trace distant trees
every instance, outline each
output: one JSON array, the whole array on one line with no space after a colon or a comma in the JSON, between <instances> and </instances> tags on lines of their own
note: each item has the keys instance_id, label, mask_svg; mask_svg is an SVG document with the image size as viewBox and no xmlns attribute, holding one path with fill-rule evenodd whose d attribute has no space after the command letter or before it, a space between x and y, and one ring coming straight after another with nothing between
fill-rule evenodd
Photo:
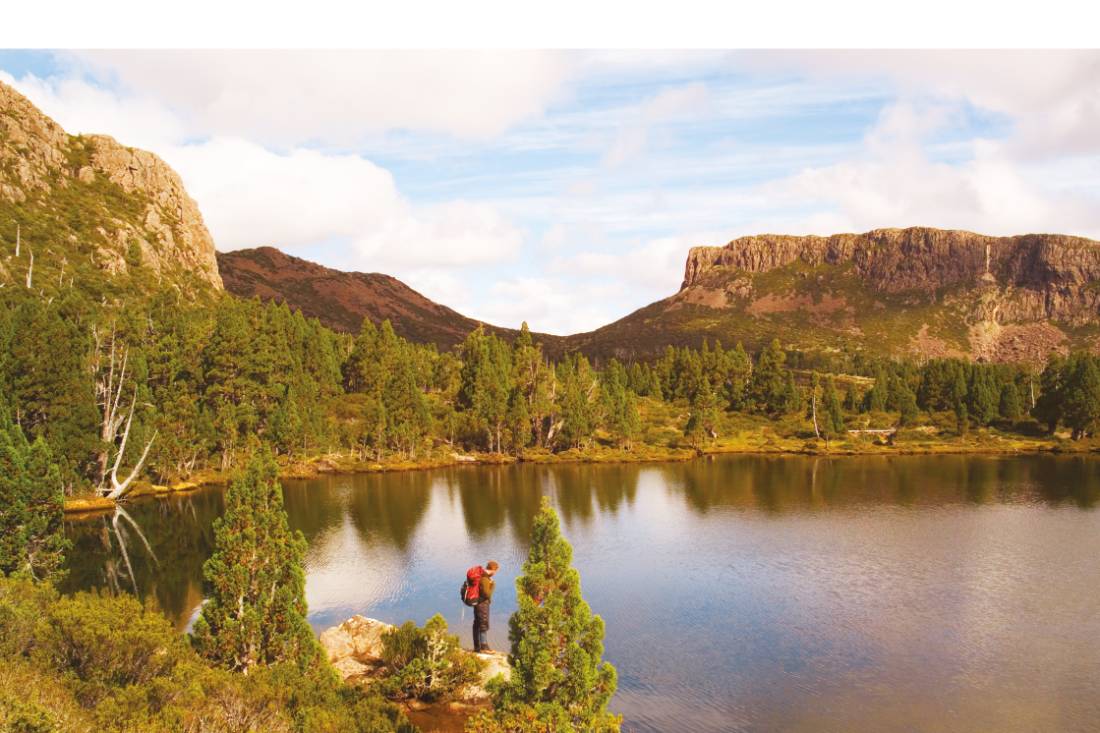
<instances>
[{"instance_id":1,"label":"distant trees","mask_svg":"<svg viewBox=\"0 0 1100 733\"><path fill-rule=\"evenodd\" d=\"M579 573L572 566L572 548L561 534L558 516L545 497L534 523L530 550L521 577L516 580L518 608L509 621L512 671L511 678L495 691L493 711L471 719L467 727L468 732L551 731L558 733L612 733L619 730L621 720L606 709L617 685L615 668L602 660L604 625L600 617L593 614L581 594Z\"/></svg>"},{"instance_id":2,"label":"distant trees","mask_svg":"<svg viewBox=\"0 0 1100 733\"><path fill-rule=\"evenodd\" d=\"M1093 435L1100 426L1100 357L1082 353L1074 353L1067 358L1055 357L1049 361L1040 378L1041 392L1032 414L1045 424L1049 432L1054 432L1060 423L1071 429L1071 435L1074 440Z\"/></svg>"}]
</instances>

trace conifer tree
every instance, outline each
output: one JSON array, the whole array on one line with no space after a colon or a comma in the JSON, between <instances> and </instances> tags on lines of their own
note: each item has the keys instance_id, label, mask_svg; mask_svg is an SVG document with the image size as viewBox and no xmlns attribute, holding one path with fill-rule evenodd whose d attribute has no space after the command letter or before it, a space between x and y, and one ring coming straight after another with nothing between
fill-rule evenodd
<instances>
[{"instance_id":1,"label":"conifer tree","mask_svg":"<svg viewBox=\"0 0 1100 733\"><path fill-rule=\"evenodd\" d=\"M717 437L718 406L716 396L708 384L704 383L691 400L688 420L685 426L685 436L689 437L693 446L697 448L709 439Z\"/></svg>"},{"instance_id":2,"label":"conifer tree","mask_svg":"<svg viewBox=\"0 0 1100 733\"><path fill-rule=\"evenodd\" d=\"M43 436L29 444L20 428L10 418L6 406L0 403L0 575L20 575L36 579L56 577L62 565L64 552L70 546L63 533L63 497L60 471Z\"/></svg>"},{"instance_id":3,"label":"conifer tree","mask_svg":"<svg viewBox=\"0 0 1100 733\"><path fill-rule=\"evenodd\" d=\"M832 440L844 436L846 429L841 403L835 385L834 379L830 377L825 384L822 398L824 418L822 425L827 440Z\"/></svg>"},{"instance_id":4,"label":"conifer tree","mask_svg":"<svg viewBox=\"0 0 1100 733\"><path fill-rule=\"evenodd\" d=\"M1023 410L1018 389L1014 381L1009 381L1004 384L1001 391L999 402L999 413L1002 418L1011 422L1019 420Z\"/></svg>"},{"instance_id":5,"label":"conifer tree","mask_svg":"<svg viewBox=\"0 0 1100 733\"><path fill-rule=\"evenodd\" d=\"M1064 418L1066 425L1072 430L1072 438L1076 440L1094 433L1100 423L1100 368L1095 357L1080 352L1071 356L1066 366L1064 410Z\"/></svg>"},{"instance_id":6,"label":"conifer tree","mask_svg":"<svg viewBox=\"0 0 1100 733\"><path fill-rule=\"evenodd\" d=\"M789 390L787 371L784 366L787 357L778 339L774 339L759 355L756 366L753 371L750 386L750 395L756 411L776 415L793 409L792 396Z\"/></svg>"},{"instance_id":7,"label":"conifer tree","mask_svg":"<svg viewBox=\"0 0 1100 733\"><path fill-rule=\"evenodd\" d=\"M606 710L617 684L615 668L602 660L604 628L603 619L593 614L581 594L579 573L572 566L572 547L561 534L558 516L545 497L533 526L531 547L520 578L516 581L518 608L509 621L511 648L512 677L494 692L494 712L471 722L470 730L517 730L505 721L532 721L523 730L540 730L539 724L556 733L611 733L619 730L620 719Z\"/></svg>"},{"instance_id":8,"label":"conifer tree","mask_svg":"<svg viewBox=\"0 0 1100 733\"><path fill-rule=\"evenodd\" d=\"M214 524L215 550L202 569L209 597L193 629L193 641L200 654L228 668L246 673L258 666L290 661L304 668L318 662L320 649L306 620L303 564L306 542L301 533L290 531L275 462L267 448L256 452L245 469L231 484L225 495L226 511Z\"/></svg>"}]
</instances>

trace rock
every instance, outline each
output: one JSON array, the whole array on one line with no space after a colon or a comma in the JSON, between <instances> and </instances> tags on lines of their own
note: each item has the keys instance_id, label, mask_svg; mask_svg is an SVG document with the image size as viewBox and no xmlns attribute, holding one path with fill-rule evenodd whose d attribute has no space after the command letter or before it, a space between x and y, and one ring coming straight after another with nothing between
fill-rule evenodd
<instances>
[{"instance_id":1,"label":"rock","mask_svg":"<svg viewBox=\"0 0 1100 733\"><path fill-rule=\"evenodd\" d=\"M468 704L477 704L488 702L489 696L486 686L489 681L499 676L506 680L511 677L511 667L506 654L502 652L482 653L476 653L468 652L484 663L484 667L476 684L468 686L459 692L458 697L461 702Z\"/></svg>"},{"instance_id":2,"label":"rock","mask_svg":"<svg viewBox=\"0 0 1100 733\"><path fill-rule=\"evenodd\" d=\"M344 680L371 672L381 665L383 634L394 629L392 625L376 620L357 615L345 621L338 626L327 629L320 636L319 641L331 663Z\"/></svg>"},{"instance_id":3,"label":"rock","mask_svg":"<svg viewBox=\"0 0 1100 733\"><path fill-rule=\"evenodd\" d=\"M320 636L320 643L333 667L345 681L374 677L378 674L382 665L382 635L396 628L389 624L357 614L337 626L325 630ZM509 679L511 671L507 655L501 652L477 654L465 651L483 662L483 668L477 682L459 691L456 697L459 702L470 705L482 704L488 701L487 683L499 675Z\"/></svg>"},{"instance_id":4,"label":"rock","mask_svg":"<svg viewBox=\"0 0 1100 733\"><path fill-rule=\"evenodd\" d=\"M193 199L188 195L178 174L154 153L127 147L104 135L72 136L15 90L0 81L0 197L18 205L25 203L47 209L71 205L68 198L55 195L61 190L78 186L89 211L109 211L104 220L110 225L99 231L101 240L88 243L97 254L92 260L104 271L115 275L126 271L130 243L136 240L141 250L141 268L159 280L171 282L187 293L197 286L222 289L213 240ZM118 189L129 196L125 206L118 203Z\"/></svg>"}]
</instances>

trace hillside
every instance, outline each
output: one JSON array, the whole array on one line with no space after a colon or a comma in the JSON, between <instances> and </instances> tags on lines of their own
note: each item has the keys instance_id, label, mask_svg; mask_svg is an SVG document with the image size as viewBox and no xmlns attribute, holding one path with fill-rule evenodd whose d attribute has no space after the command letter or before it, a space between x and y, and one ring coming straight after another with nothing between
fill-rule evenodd
<instances>
[{"instance_id":1,"label":"hillside","mask_svg":"<svg viewBox=\"0 0 1100 733\"><path fill-rule=\"evenodd\" d=\"M593 332L568 337L568 345L594 355L649 356L668 344L695 345L705 337L756 348L777 335L787 346L805 349L849 349L881 354L920 356L962 356L990 361L1041 362L1053 351L1095 347L1100 321L1100 242L1049 233L996 238L962 231L911 228L876 230L862 234L839 234L827 237L764 235L739 238L722 247L696 247L689 250L680 291Z\"/></svg>"},{"instance_id":2,"label":"hillside","mask_svg":"<svg viewBox=\"0 0 1100 733\"><path fill-rule=\"evenodd\" d=\"M30 271L32 288L44 291L74 283L91 290L133 287L145 290L174 287L189 298L197 292L222 289L213 243L196 204L186 192L178 175L155 154L125 146L104 135L72 136L12 88L0 82L0 283L17 282L25 286Z\"/></svg>"},{"instance_id":3,"label":"hillside","mask_svg":"<svg viewBox=\"0 0 1100 733\"><path fill-rule=\"evenodd\" d=\"M480 323L431 300L394 277L377 273L344 272L288 255L271 246L217 254L218 267L227 290L237 296L284 302L336 330L357 334L365 316L378 323L388 318L399 336L415 341L433 343L445 351L459 343ZM509 338L516 334L515 330L486 325L487 330ZM539 335L538 339L548 346L559 341L558 337Z\"/></svg>"}]
</instances>

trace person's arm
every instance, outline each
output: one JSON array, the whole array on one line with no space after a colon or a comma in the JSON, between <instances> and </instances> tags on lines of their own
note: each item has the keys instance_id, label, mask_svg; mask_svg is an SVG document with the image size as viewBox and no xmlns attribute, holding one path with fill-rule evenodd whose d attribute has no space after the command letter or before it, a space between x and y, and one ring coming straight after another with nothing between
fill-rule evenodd
<instances>
[{"instance_id":1,"label":"person's arm","mask_svg":"<svg viewBox=\"0 0 1100 733\"><path fill-rule=\"evenodd\" d=\"M482 576L480 583L480 595L483 600L491 602L492 597L495 585L495 583L491 577L487 576Z\"/></svg>"}]
</instances>

